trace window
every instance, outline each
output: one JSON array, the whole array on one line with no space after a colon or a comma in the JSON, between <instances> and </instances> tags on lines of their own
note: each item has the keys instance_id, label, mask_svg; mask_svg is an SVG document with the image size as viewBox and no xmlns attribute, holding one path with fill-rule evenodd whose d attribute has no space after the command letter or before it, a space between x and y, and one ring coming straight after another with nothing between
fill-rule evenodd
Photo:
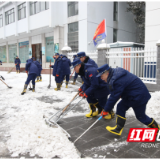
<instances>
[{"instance_id":1,"label":"window","mask_svg":"<svg viewBox=\"0 0 160 160\"><path fill-rule=\"evenodd\" d=\"M68 17L75 16L73 15L78 15L78 2L68 2Z\"/></svg>"},{"instance_id":2,"label":"window","mask_svg":"<svg viewBox=\"0 0 160 160\"><path fill-rule=\"evenodd\" d=\"M117 29L113 29L113 42L117 42Z\"/></svg>"},{"instance_id":3,"label":"window","mask_svg":"<svg viewBox=\"0 0 160 160\"><path fill-rule=\"evenodd\" d=\"M43 2L38 1L34 2L30 2L30 15L33 15L45 10L49 9L49 2Z\"/></svg>"},{"instance_id":4,"label":"window","mask_svg":"<svg viewBox=\"0 0 160 160\"><path fill-rule=\"evenodd\" d=\"M71 50L77 52L78 50L78 22L74 22L76 23L72 23L68 24L68 45L73 49Z\"/></svg>"},{"instance_id":5,"label":"window","mask_svg":"<svg viewBox=\"0 0 160 160\"><path fill-rule=\"evenodd\" d=\"M114 2L114 7L113 11L114 9L113 13L114 11L113 15L114 21L117 21L118 19L118 2Z\"/></svg>"},{"instance_id":6,"label":"window","mask_svg":"<svg viewBox=\"0 0 160 160\"><path fill-rule=\"evenodd\" d=\"M0 18L0 27L3 27L3 17L1 13Z\"/></svg>"},{"instance_id":7,"label":"window","mask_svg":"<svg viewBox=\"0 0 160 160\"><path fill-rule=\"evenodd\" d=\"M14 8L6 12L5 13L6 25L10 24L11 23L15 22L15 17Z\"/></svg>"},{"instance_id":8,"label":"window","mask_svg":"<svg viewBox=\"0 0 160 160\"><path fill-rule=\"evenodd\" d=\"M18 20L20 20L24 18L26 18L26 3L24 3L18 6Z\"/></svg>"}]
</instances>

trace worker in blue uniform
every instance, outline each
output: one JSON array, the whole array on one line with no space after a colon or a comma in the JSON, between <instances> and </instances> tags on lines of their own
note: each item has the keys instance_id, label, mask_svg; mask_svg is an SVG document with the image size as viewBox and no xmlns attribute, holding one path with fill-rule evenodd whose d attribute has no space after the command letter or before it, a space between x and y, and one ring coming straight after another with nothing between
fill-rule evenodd
<instances>
[{"instance_id":1,"label":"worker in blue uniform","mask_svg":"<svg viewBox=\"0 0 160 160\"><path fill-rule=\"evenodd\" d=\"M96 77L98 73L97 70L97 68L90 64L86 64L80 61L80 59L76 59L76 60L72 62L72 64L76 73L78 73L82 78L84 82L84 84L80 87L78 91L80 92L79 95L85 98L87 98L87 102L89 103L90 111L90 113L86 114L86 117L92 117L96 116L101 113L101 112L105 105L107 101L107 98L109 94L109 90L107 89L107 85L102 81L100 77ZM114 114L112 110L108 115L105 116L105 119L110 119L114 117ZM98 109L96 112L96 108Z\"/></svg>"},{"instance_id":2,"label":"worker in blue uniform","mask_svg":"<svg viewBox=\"0 0 160 160\"><path fill-rule=\"evenodd\" d=\"M78 77L78 75L75 71L74 80L73 78L73 83L70 84L75 85L77 77ZM73 61L79 57L77 55L73 55Z\"/></svg>"},{"instance_id":3,"label":"worker in blue uniform","mask_svg":"<svg viewBox=\"0 0 160 160\"><path fill-rule=\"evenodd\" d=\"M57 88L55 88L53 89L57 91L61 89L61 84L63 77L62 62L62 60L59 53L56 53L55 55L56 61L55 59L55 63L56 64L49 66L53 68L53 76L55 76L55 80L56 82Z\"/></svg>"},{"instance_id":4,"label":"worker in blue uniform","mask_svg":"<svg viewBox=\"0 0 160 160\"><path fill-rule=\"evenodd\" d=\"M32 80L32 86L33 84L32 92L35 92L35 80L37 76L37 74L38 76L41 70L41 67L39 62L34 60L36 59L34 57L32 58L27 60L26 63L25 69L27 74L28 74L28 76L24 86L23 92L21 94L22 96L25 92L26 94L27 87L30 81Z\"/></svg>"},{"instance_id":5,"label":"worker in blue uniform","mask_svg":"<svg viewBox=\"0 0 160 160\"><path fill-rule=\"evenodd\" d=\"M143 82L135 75L122 68L118 68L114 69L109 67L108 64L106 64L98 68L99 75L98 73L97 77L101 77L102 80L105 81L108 86L109 91L110 90L111 94L106 104L102 113L102 115L105 115L112 110L117 101L121 98L117 105L117 109L116 111L117 117L116 122L116 126L114 127L107 126L106 129L110 132L117 135L121 135L126 121L126 117L125 115L127 110L131 107L132 107L137 119L142 123L146 125L151 128L156 128L160 129L160 128L156 121L145 114L146 108L146 106L151 96L148 90Z\"/></svg>"},{"instance_id":6,"label":"worker in blue uniform","mask_svg":"<svg viewBox=\"0 0 160 160\"><path fill-rule=\"evenodd\" d=\"M16 72L19 73L20 73L20 66L21 62L19 58L18 57L17 55L15 60Z\"/></svg>"}]
</instances>

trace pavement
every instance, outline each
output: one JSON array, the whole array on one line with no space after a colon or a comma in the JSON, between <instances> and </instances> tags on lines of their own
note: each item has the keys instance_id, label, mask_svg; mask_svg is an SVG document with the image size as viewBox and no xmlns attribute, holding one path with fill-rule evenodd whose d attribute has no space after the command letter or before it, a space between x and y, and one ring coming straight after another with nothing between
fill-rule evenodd
<instances>
[{"instance_id":1,"label":"pavement","mask_svg":"<svg viewBox=\"0 0 160 160\"><path fill-rule=\"evenodd\" d=\"M146 143L150 145L144 146L143 144L139 142L128 142L126 141L128 136L129 130L131 128L145 128L147 127L140 122L134 117L131 117L127 118L125 126L121 136L116 135L111 133L106 130L106 126L115 126L116 118L116 117L111 120L108 120L102 119L95 124L91 129L78 140L75 144L76 147L82 155L82 159L83 157L100 158L160 158L160 142ZM72 142L83 133L86 129L90 127L90 125L94 123L98 117L91 118L87 118L84 116L73 117L65 118L58 122L60 126L64 128L71 136L71 140ZM154 143L154 147L148 147L152 144L153 145Z\"/></svg>"}]
</instances>

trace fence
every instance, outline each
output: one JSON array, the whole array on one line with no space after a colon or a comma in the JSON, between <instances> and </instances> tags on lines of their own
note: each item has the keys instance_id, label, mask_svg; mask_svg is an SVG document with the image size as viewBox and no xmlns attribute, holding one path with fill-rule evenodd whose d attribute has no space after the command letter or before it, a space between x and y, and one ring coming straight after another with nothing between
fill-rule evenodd
<instances>
[{"instance_id":1,"label":"fence","mask_svg":"<svg viewBox=\"0 0 160 160\"><path fill-rule=\"evenodd\" d=\"M125 69L139 77L140 79L146 83L156 83L156 74L157 56L157 48L151 49L135 48L131 48L130 46L130 48L112 49L111 48L109 52L106 52L106 58L110 59L109 60L109 66L113 67L111 68L121 67Z\"/></svg>"},{"instance_id":2,"label":"fence","mask_svg":"<svg viewBox=\"0 0 160 160\"><path fill-rule=\"evenodd\" d=\"M106 54L106 58L110 59L109 60L109 66L113 67L111 68L121 67L125 69L139 77L143 82L147 83L151 83L156 84L156 74L157 56L157 48L150 49L140 48L136 48L129 47L125 48L121 48L115 49L111 48L108 53L107 51ZM97 50L95 51L86 53L86 55L93 59L97 64L98 55L98 51ZM68 53L68 59L69 57L72 62L73 60L73 55L77 54L77 52L70 52L72 53Z\"/></svg>"}]
</instances>

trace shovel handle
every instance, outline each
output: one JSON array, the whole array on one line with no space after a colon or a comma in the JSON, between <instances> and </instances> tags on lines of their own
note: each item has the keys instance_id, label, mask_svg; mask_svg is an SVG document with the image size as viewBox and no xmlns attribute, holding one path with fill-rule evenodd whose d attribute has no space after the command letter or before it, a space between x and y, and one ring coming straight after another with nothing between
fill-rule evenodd
<instances>
[{"instance_id":1,"label":"shovel handle","mask_svg":"<svg viewBox=\"0 0 160 160\"><path fill-rule=\"evenodd\" d=\"M79 93L80 92L78 92L69 103L63 110L62 112L63 112L67 109L70 104L75 98Z\"/></svg>"}]
</instances>

